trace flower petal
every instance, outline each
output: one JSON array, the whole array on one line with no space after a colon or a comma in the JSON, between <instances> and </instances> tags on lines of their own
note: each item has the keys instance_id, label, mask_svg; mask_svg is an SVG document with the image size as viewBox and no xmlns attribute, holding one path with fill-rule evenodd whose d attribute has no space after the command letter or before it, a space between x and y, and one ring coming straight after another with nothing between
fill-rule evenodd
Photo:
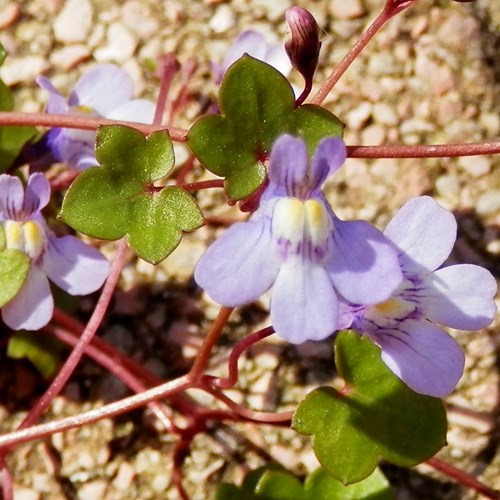
<instances>
[{"instance_id":1,"label":"flower petal","mask_svg":"<svg viewBox=\"0 0 500 500\"><path fill-rule=\"evenodd\" d=\"M349 301L355 304L374 304L385 301L402 281L402 273L398 261L396 252L390 243L378 229L364 221L342 221L334 216L333 247L327 266L329 272L336 289Z\"/></svg>"},{"instance_id":2,"label":"flower petal","mask_svg":"<svg viewBox=\"0 0 500 500\"><path fill-rule=\"evenodd\" d=\"M50 184L43 174L39 173L34 173L29 177L25 192L23 203L23 211L28 217L32 217L36 213L47 205L49 201L51 191Z\"/></svg>"},{"instance_id":3,"label":"flower petal","mask_svg":"<svg viewBox=\"0 0 500 500\"><path fill-rule=\"evenodd\" d=\"M95 157L94 149L95 145L95 132L89 131L68 131L68 129L63 129L61 133L56 137L52 143L52 150L58 161L62 162L67 165L77 169L82 170L91 166L97 166L98 163Z\"/></svg>"},{"instance_id":4,"label":"flower petal","mask_svg":"<svg viewBox=\"0 0 500 500\"><path fill-rule=\"evenodd\" d=\"M40 87L49 92L49 99L46 108L46 113L57 114L68 114L69 106L67 101L57 90L50 81L49 79L43 76L39 76L36 78L36 82Z\"/></svg>"},{"instance_id":5,"label":"flower petal","mask_svg":"<svg viewBox=\"0 0 500 500\"><path fill-rule=\"evenodd\" d=\"M268 49L268 45L263 35L253 30L246 30L241 33L238 36L228 49L222 63L222 75L226 72L229 67L246 53L255 58L260 60L264 60Z\"/></svg>"},{"instance_id":6,"label":"flower petal","mask_svg":"<svg viewBox=\"0 0 500 500\"><path fill-rule=\"evenodd\" d=\"M463 372L465 357L459 346L453 338L438 327L427 321L407 320L400 325L398 330L381 330L377 333L369 336L382 348L382 359L391 370L415 392L435 397L445 397L454 389Z\"/></svg>"},{"instance_id":7,"label":"flower petal","mask_svg":"<svg viewBox=\"0 0 500 500\"><path fill-rule=\"evenodd\" d=\"M2 174L0 177L0 220L12 219L17 220L18 217L22 215L22 208L24 197L24 191L22 183L18 177Z\"/></svg>"},{"instance_id":8,"label":"flower petal","mask_svg":"<svg viewBox=\"0 0 500 500\"><path fill-rule=\"evenodd\" d=\"M308 156L306 144L302 139L297 138L284 134L277 139L272 148L268 173L270 184L265 190L275 196L287 196L295 197L303 186L308 170Z\"/></svg>"},{"instance_id":9,"label":"flower petal","mask_svg":"<svg viewBox=\"0 0 500 500\"><path fill-rule=\"evenodd\" d=\"M312 161L312 173L311 171L313 189L321 186L328 176L337 171L344 163L346 159L346 148L342 139L335 137L324 138L319 144Z\"/></svg>"},{"instance_id":10,"label":"flower petal","mask_svg":"<svg viewBox=\"0 0 500 500\"><path fill-rule=\"evenodd\" d=\"M288 76L292 69L292 65L290 60L285 50L284 45L279 43L277 44L268 46L268 49L265 55L263 60L283 74L285 77Z\"/></svg>"},{"instance_id":11,"label":"flower petal","mask_svg":"<svg viewBox=\"0 0 500 500\"><path fill-rule=\"evenodd\" d=\"M116 108L106 116L106 118L116 120L123 120L140 123L152 123L154 118L156 106L154 103L143 99L135 99L122 104Z\"/></svg>"},{"instance_id":12,"label":"flower petal","mask_svg":"<svg viewBox=\"0 0 500 500\"><path fill-rule=\"evenodd\" d=\"M51 319L53 312L53 300L48 280L46 276L41 270L34 266L32 266L21 290L10 302L3 307L2 312L2 318L6 325L15 330L25 329L28 330L38 330L47 324Z\"/></svg>"},{"instance_id":13,"label":"flower petal","mask_svg":"<svg viewBox=\"0 0 500 500\"><path fill-rule=\"evenodd\" d=\"M270 310L271 316L271 321L276 332L280 337L293 344L300 344L309 340L322 340L334 333L337 328L338 314L338 300L330 278L323 266L298 256L297 258L289 258L283 263L273 288Z\"/></svg>"},{"instance_id":14,"label":"flower petal","mask_svg":"<svg viewBox=\"0 0 500 500\"><path fill-rule=\"evenodd\" d=\"M133 84L131 79L125 71L118 67L112 64L100 64L83 75L78 81L69 99L69 104L72 106L82 105L94 109L100 116L107 116L113 110L122 104L132 99L133 93Z\"/></svg>"},{"instance_id":15,"label":"flower petal","mask_svg":"<svg viewBox=\"0 0 500 500\"><path fill-rule=\"evenodd\" d=\"M194 277L199 286L204 289L213 300L224 306L233 307L249 303L260 297L273 284L279 269L277 252L271 239L270 219L262 218L235 224L211 245L196 265Z\"/></svg>"},{"instance_id":16,"label":"flower petal","mask_svg":"<svg viewBox=\"0 0 500 500\"><path fill-rule=\"evenodd\" d=\"M496 311L494 299L497 289L496 281L489 271L478 266L470 264L462 264L443 268L431 274L424 279L425 294L422 300L422 308L427 318L438 323L454 328L466 330L475 330L486 327L493 321Z\"/></svg>"},{"instance_id":17,"label":"flower petal","mask_svg":"<svg viewBox=\"0 0 500 500\"><path fill-rule=\"evenodd\" d=\"M423 275L438 268L449 255L455 242L457 225L453 214L439 205L439 204L427 195L409 200L396 214L385 229L384 234L401 250L400 261L402 267L405 272Z\"/></svg>"},{"instance_id":18,"label":"flower petal","mask_svg":"<svg viewBox=\"0 0 500 500\"><path fill-rule=\"evenodd\" d=\"M101 287L109 272L109 262L100 252L72 236L56 237L52 235L49 238L48 250L44 256L43 268L49 278L58 286L72 295L83 295L91 293Z\"/></svg>"}]
</instances>

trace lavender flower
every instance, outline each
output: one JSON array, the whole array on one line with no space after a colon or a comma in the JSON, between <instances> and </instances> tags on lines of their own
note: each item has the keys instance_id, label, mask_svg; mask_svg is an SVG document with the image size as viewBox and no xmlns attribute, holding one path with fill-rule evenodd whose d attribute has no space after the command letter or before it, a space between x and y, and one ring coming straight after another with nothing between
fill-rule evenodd
<instances>
[{"instance_id":1,"label":"lavender flower","mask_svg":"<svg viewBox=\"0 0 500 500\"><path fill-rule=\"evenodd\" d=\"M340 138L327 138L320 143L310 165L306 146L303 140L286 135L277 140L272 150L268 174L269 184L263 193L259 208L248 221L235 224L207 250L196 266L195 279L213 300L225 306L239 306L255 300L274 284L270 309L271 321L278 335L292 343L324 339L338 328L338 292L353 302L374 304L388 298L402 280L396 253L390 244L376 228L363 221L341 221L332 211L321 190L321 186L327 177L343 164L346 154L345 145Z\"/></svg>"},{"instance_id":2,"label":"lavender flower","mask_svg":"<svg viewBox=\"0 0 500 500\"><path fill-rule=\"evenodd\" d=\"M49 229L40 212L48 203L50 196L50 186L43 174L35 173L30 176L25 191L19 178L7 175L0 175L0 223L6 236L6 248L24 252L31 260L29 273L19 293L2 308L2 319L12 329L38 330L51 320L53 309L53 301L48 278L71 295L84 295L97 290L103 283L108 274L109 263L101 253L72 236L56 237Z\"/></svg>"},{"instance_id":3,"label":"lavender flower","mask_svg":"<svg viewBox=\"0 0 500 500\"><path fill-rule=\"evenodd\" d=\"M491 323L495 315L495 305L496 281L488 271L476 265L465 264L455 265L436 270L450 254L456 238L456 222L452 214L428 196L412 199L404 205L388 225L384 234L399 250L399 260L404 279L390 298L381 304L343 307L343 321L369 337L382 349L382 359L394 373L416 392L436 397L445 396L451 392L458 382L463 372L464 358L463 352L453 338L433 323L464 330L475 330L485 327Z\"/></svg>"},{"instance_id":4,"label":"lavender flower","mask_svg":"<svg viewBox=\"0 0 500 500\"><path fill-rule=\"evenodd\" d=\"M288 57L282 44L269 44L266 40L263 35L253 30L246 30L240 33L228 50L223 60L222 64L212 63L212 68L215 74L216 83L220 83L225 73L229 67L246 53L253 57L269 64L286 76L290 73L292 66Z\"/></svg>"},{"instance_id":5,"label":"lavender flower","mask_svg":"<svg viewBox=\"0 0 500 500\"><path fill-rule=\"evenodd\" d=\"M82 76L71 93L69 99L64 98L55 88L49 80L42 76L37 78L38 85L49 92L50 96L46 109L47 113L92 117L102 117L115 120L123 120L141 123L152 123L155 111L154 103L141 99L132 99L133 93L133 85L129 76L120 68L111 64L103 64L95 67ZM77 169L85 169L89 167L98 165L94 155L95 131L60 128L54 128L45 136L44 145L50 154L41 160L43 165L57 160ZM39 166L35 161L35 166Z\"/></svg>"}]
</instances>

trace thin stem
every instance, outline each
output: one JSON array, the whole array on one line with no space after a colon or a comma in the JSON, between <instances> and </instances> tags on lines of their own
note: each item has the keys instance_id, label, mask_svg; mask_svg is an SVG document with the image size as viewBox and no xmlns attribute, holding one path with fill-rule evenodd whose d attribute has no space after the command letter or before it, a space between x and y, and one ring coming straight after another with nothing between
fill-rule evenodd
<instances>
[{"instance_id":1,"label":"thin stem","mask_svg":"<svg viewBox=\"0 0 500 500\"><path fill-rule=\"evenodd\" d=\"M142 383L124 366L118 361L93 345L86 345L84 353L114 375L133 391L139 393L147 390L147 387ZM161 406L159 402L151 402L149 405L152 411L161 423L166 431L171 432L178 432L170 417L167 413L166 408ZM71 334L64 329L48 325L42 331L46 332L67 344L74 347L78 344L78 340Z\"/></svg>"},{"instance_id":2,"label":"thin stem","mask_svg":"<svg viewBox=\"0 0 500 500\"><path fill-rule=\"evenodd\" d=\"M168 397L192 387L192 383L188 375L185 375L143 392L83 413L42 424L11 432L0 436L0 448L9 448L27 442L60 432L97 422L105 418L109 418L132 411L133 410L144 406L153 401L159 400Z\"/></svg>"},{"instance_id":3,"label":"thin stem","mask_svg":"<svg viewBox=\"0 0 500 500\"><path fill-rule=\"evenodd\" d=\"M201 181L185 184L179 184L179 186L187 191L196 191L204 189L215 188L224 188L224 181L221 179L211 179L213 180Z\"/></svg>"},{"instance_id":4,"label":"thin stem","mask_svg":"<svg viewBox=\"0 0 500 500\"><path fill-rule=\"evenodd\" d=\"M0 125L17 126L40 126L53 128L57 127L82 129L87 130L96 130L99 125L125 125L136 129L146 134L150 134L158 130L167 130L172 140L179 142L186 142L187 135L187 131L183 129L144 124L134 122L118 120L113 120L101 118L88 118L80 116L68 115L61 115L41 113L5 112L0 112Z\"/></svg>"},{"instance_id":5,"label":"thin stem","mask_svg":"<svg viewBox=\"0 0 500 500\"><path fill-rule=\"evenodd\" d=\"M457 468L456 467L437 458L433 457L425 462L435 469L452 478L461 484L492 500L500 500L500 493L497 491L487 486L473 476L462 470Z\"/></svg>"},{"instance_id":6,"label":"thin stem","mask_svg":"<svg viewBox=\"0 0 500 500\"><path fill-rule=\"evenodd\" d=\"M9 470L4 457L0 457L0 467L1 475L0 473L1 481L2 500L14 500L12 475Z\"/></svg>"},{"instance_id":7,"label":"thin stem","mask_svg":"<svg viewBox=\"0 0 500 500\"><path fill-rule=\"evenodd\" d=\"M355 145L347 146L347 156L351 158L426 158L452 157L496 154L500 154L500 140L475 143L455 144L419 145L399 145L377 146L363 146Z\"/></svg>"},{"instance_id":8,"label":"thin stem","mask_svg":"<svg viewBox=\"0 0 500 500\"><path fill-rule=\"evenodd\" d=\"M294 411L289 411L280 413L264 412L252 410L244 407L236 403L223 393L207 384L202 384L197 387L207 392L222 402L235 413L250 421L269 424L290 425Z\"/></svg>"},{"instance_id":9,"label":"thin stem","mask_svg":"<svg viewBox=\"0 0 500 500\"><path fill-rule=\"evenodd\" d=\"M244 338L234 345L233 349L231 351L228 362L228 375L226 378L214 379L212 381L212 385L222 389L227 389L232 387L237 383L238 377L238 361L241 355L252 345L274 333L274 327L267 327Z\"/></svg>"},{"instance_id":10,"label":"thin stem","mask_svg":"<svg viewBox=\"0 0 500 500\"><path fill-rule=\"evenodd\" d=\"M349 51L335 68L314 96L311 102L318 105L322 103L341 77L346 71L352 63L358 56L368 43L374 36L392 16L391 13L385 8L372 23L369 27L360 37L353 47Z\"/></svg>"},{"instance_id":11,"label":"thin stem","mask_svg":"<svg viewBox=\"0 0 500 500\"><path fill-rule=\"evenodd\" d=\"M78 364L85 351L86 346L89 344L100 325L107 309L122 270L127 248L125 240L121 240L109 275L106 281L99 299L92 315L78 343L49 387L43 395L29 412L18 428L22 429L31 425L39 418L62 389Z\"/></svg>"},{"instance_id":12,"label":"thin stem","mask_svg":"<svg viewBox=\"0 0 500 500\"><path fill-rule=\"evenodd\" d=\"M169 53L161 57L161 82L159 95L157 100L155 114L153 122L154 125L158 126L162 123L162 119L166 106L168 94L173 80L179 68L179 64L174 53ZM170 117L167 117L167 123L170 123Z\"/></svg>"},{"instance_id":13,"label":"thin stem","mask_svg":"<svg viewBox=\"0 0 500 500\"><path fill-rule=\"evenodd\" d=\"M305 84L304 89L298 98L296 99L295 106L298 107L302 104L309 95L312 89L313 82L311 77L307 79L305 79Z\"/></svg>"},{"instance_id":14,"label":"thin stem","mask_svg":"<svg viewBox=\"0 0 500 500\"><path fill-rule=\"evenodd\" d=\"M199 380L207 366L211 352L215 344L227 322L234 308L222 307L212 327L209 331L188 375L191 381L195 383Z\"/></svg>"}]
</instances>

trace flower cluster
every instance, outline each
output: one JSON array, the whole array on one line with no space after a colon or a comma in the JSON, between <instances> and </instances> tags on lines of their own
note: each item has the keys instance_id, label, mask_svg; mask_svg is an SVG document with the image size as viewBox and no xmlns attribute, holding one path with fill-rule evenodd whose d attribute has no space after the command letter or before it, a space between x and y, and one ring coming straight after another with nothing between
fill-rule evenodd
<instances>
[{"instance_id":1,"label":"flower cluster","mask_svg":"<svg viewBox=\"0 0 500 500\"><path fill-rule=\"evenodd\" d=\"M40 173L30 175L25 190L19 178L7 175L0 175L0 226L5 234L6 248L21 251L30 258L30 267L27 277L18 294L3 306L1 313L3 321L12 329L38 330L49 322L53 312L53 299L48 279L71 295L84 295L95 291L102 285L108 274L110 264L101 253L72 236L57 237L48 227L41 212L50 200L50 186L46 178Z\"/></svg>"},{"instance_id":2,"label":"flower cluster","mask_svg":"<svg viewBox=\"0 0 500 500\"><path fill-rule=\"evenodd\" d=\"M133 99L133 86L132 81L125 71L112 64L101 64L90 70L79 79L68 99L61 95L46 77L41 76L37 78L38 85L50 93L50 97L46 109L47 113L130 121L141 123L152 123L155 111L155 103L142 99ZM59 128L52 128L44 139L43 144L45 149L43 158L34 163L35 168L58 161L77 169L85 169L98 164L95 158L94 149L96 136L95 131Z\"/></svg>"},{"instance_id":3,"label":"flower cluster","mask_svg":"<svg viewBox=\"0 0 500 500\"><path fill-rule=\"evenodd\" d=\"M463 370L463 354L454 340L434 323L471 330L487 326L494 317L495 280L488 271L473 265L458 265L435 271L450 254L457 233L454 216L428 197L415 198L402 208L383 234L365 221L342 221L335 215L320 189L326 178L340 168L346 157L345 145L339 138L325 138L319 145L310 163L305 142L284 134L276 142L272 150L268 172L269 183L262 195L259 207L248 221L236 224L211 245L195 268L195 279L214 301L226 306L240 306L258 298L272 286L270 317L276 333L285 340L297 344L310 340L322 340L340 329L351 328L370 337L382 350L382 359L394 373L416 392L439 397L448 394L458 382Z\"/></svg>"}]
</instances>

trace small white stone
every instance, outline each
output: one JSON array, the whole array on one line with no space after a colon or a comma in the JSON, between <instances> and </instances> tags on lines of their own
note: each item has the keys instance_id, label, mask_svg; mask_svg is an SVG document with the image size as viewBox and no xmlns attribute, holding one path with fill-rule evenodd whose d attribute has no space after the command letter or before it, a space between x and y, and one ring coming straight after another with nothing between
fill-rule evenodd
<instances>
[{"instance_id":1,"label":"small white stone","mask_svg":"<svg viewBox=\"0 0 500 500\"><path fill-rule=\"evenodd\" d=\"M18 19L21 13L21 8L19 4L15 2L10 2L3 6L0 10L0 29L6 28L14 24Z\"/></svg>"},{"instance_id":2,"label":"small white stone","mask_svg":"<svg viewBox=\"0 0 500 500\"><path fill-rule=\"evenodd\" d=\"M385 125L394 126L399 123L399 119L393 107L392 107L385 103L375 103L373 109L373 115L375 120L380 123Z\"/></svg>"},{"instance_id":3,"label":"small white stone","mask_svg":"<svg viewBox=\"0 0 500 500\"><path fill-rule=\"evenodd\" d=\"M466 156L460 158L458 162L461 168L474 177L480 177L487 174L491 171L491 161L488 157L484 156Z\"/></svg>"},{"instance_id":4,"label":"small white stone","mask_svg":"<svg viewBox=\"0 0 500 500\"><path fill-rule=\"evenodd\" d=\"M14 498L17 500L39 500L40 496L40 493L32 489L21 487L14 485Z\"/></svg>"},{"instance_id":5,"label":"small white stone","mask_svg":"<svg viewBox=\"0 0 500 500\"><path fill-rule=\"evenodd\" d=\"M349 112L346 117L346 123L349 128L356 129L360 129L366 122L369 118L372 112L372 105L368 102L364 102Z\"/></svg>"},{"instance_id":6,"label":"small white stone","mask_svg":"<svg viewBox=\"0 0 500 500\"><path fill-rule=\"evenodd\" d=\"M4 83L8 86L23 82L31 82L39 75L46 71L49 67L48 62L41 56L32 55L19 58L7 58L4 64L0 69L0 78L3 79Z\"/></svg>"},{"instance_id":7,"label":"small white stone","mask_svg":"<svg viewBox=\"0 0 500 500\"><path fill-rule=\"evenodd\" d=\"M360 0L331 0L329 3L329 10L331 15L333 19L340 19L344 20L349 19L354 19L360 17L364 15L365 11L364 7Z\"/></svg>"},{"instance_id":8,"label":"small white stone","mask_svg":"<svg viewBox=\"0 0 500 500\"><path fill-rule=\"evenodd\" d=\"M87 46L81 44L73 45L66 46L51 53L50 58L50 63L55 66L67 70L74 68L81 62L89 58L91 53Z\"/></svg>"},{"instance_id":9,"label":"small white stone","mask_svg":"<svg viewBox=\"0 0 500 500\"><path fill-rule=\"evenodd\" d=\"M456 177L452 175L443 175L437 178L435 183L436 189L439 195L444 198L448 200L455 200L459 197L460 189L460 185Z\"/></svg>"},{"instance_id":10,"label":"small white stone","mask_svg":"<svg viewBox=\"0 0 500 500\"><path fill-rule=\"evenodd\" d=\"M500 189L496 189L485 193L481 195L477 202L476 207L477 213L482 216L497 215L500 213Z\"/></svg>"},{"instance_id":11,"label":"small white stone","mask_svg":"<svg viewBox=\"0 0 500 500\"><path fill-rule=\"evenodd\" d=\"M159 27L158 22L151 13L149 7L144 3L137 0L129 0L123 5L121 15L122 20L126 27L130 29L133 32L141 37L146 38L150 37L159 31Z\"/></svg>"},{"instance_id":12,"label":"small white stone","mask_svg":"<svg viewBox=\"0 0 500 500\"><path fill-rule=\"evenodd\" d=\"M382 145L386 138L386 131L384 126L380 124L372 124L367 127L362 131L361 136L362 140L362 144L367 145Z\"/></svg>"},{"instance_id":13,"label":"small white stone","mask_svg":"<svg viewBox=\"0 0 500 500\"><path fill-rule=\"evenodd\" d=\"M216 33L223 33L233 27L235 23L235 15L231 7L227 4L223 4L218 7L209 22L209 26L212 31Z\"/></svg>"},{"instance_id":14,"label":"small white stone","mask_svg":"<svg viewBox=\"0 0 500 500\"><path fill-rule=\"evenodd\" d=\"M53 27L56 40L67 43L76 42L85 42L88 36L92 25L93 10L92 3L88 0L67 0L62 9L56 18Z\"/></svg>"},{"instance_id":15,"label":"small white stone","mask_svg":"<svg viewBox=\"0 0 500 500\"><path fill-rule=\"evenodd\" d=\"M126 61L130 59L134 53L138 43L133 35L124 25L117 23L110 25L107 31L107 44L103 47L98 49L93 53L97 61Z\"/></svg>"}]
</instances>

